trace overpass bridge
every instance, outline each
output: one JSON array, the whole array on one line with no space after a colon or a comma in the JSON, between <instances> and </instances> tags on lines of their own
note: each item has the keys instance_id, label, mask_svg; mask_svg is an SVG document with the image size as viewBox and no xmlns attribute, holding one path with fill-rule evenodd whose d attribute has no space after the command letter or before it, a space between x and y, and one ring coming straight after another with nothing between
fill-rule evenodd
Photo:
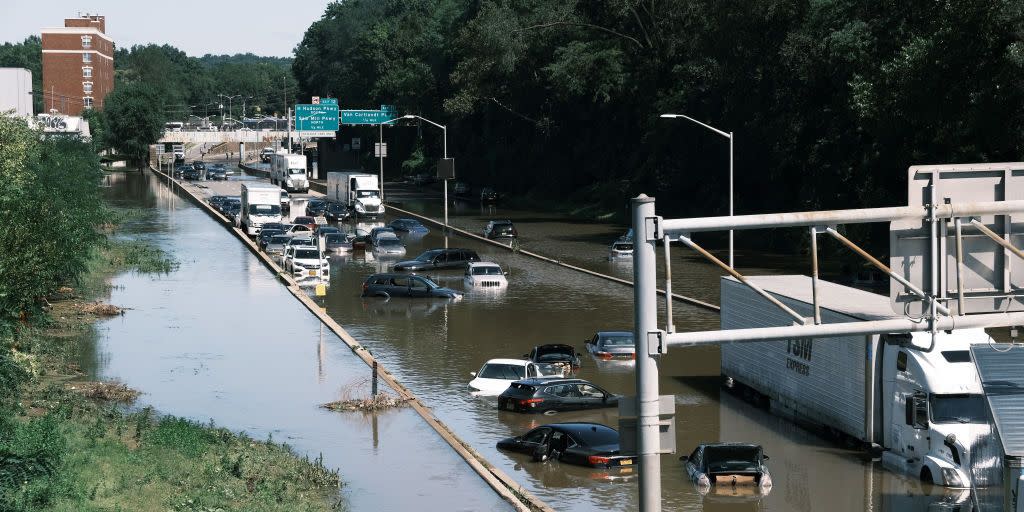
<instances>
[{"instance_id":1,"label":"overpass bridge","mask_svg":"<svg viewBox=\"0 0 1024 512\"><path fill-rule=\"evenodd\" d=\"M287 137L288 132L284 130L236 130L232 131L166 131L158 141L162 143L203 144L214 144L236 142L254 143L279 141Z\"/></svg>"}]
</instances>

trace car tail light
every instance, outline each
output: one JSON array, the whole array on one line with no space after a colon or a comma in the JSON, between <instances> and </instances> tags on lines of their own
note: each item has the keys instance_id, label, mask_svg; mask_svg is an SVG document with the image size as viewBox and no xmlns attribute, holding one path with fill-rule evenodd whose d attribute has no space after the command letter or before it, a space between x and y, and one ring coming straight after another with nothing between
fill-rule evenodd
<instances>
[{"instance_id":1,"label":"car tail light","mask_svg":"<svg viewBox=\"0 0 1024 512\"><path fill-rule=\"evenodd\" d=\"M588 456L588 463L592 465L596 465L607 464L610 462L610 458L608 457L594 455Z\"/></svg>"},{"instance_id":2,"label":"car tail light","mask_svg":"<svg viewBox=\"0 0 1024 512\"><path fill-rule=\"evenodd\" d=\"M533 398L529 399L523 399L519 400L519 405L523 407L536 407L540 403L544 402L544 399L538 398Z\"/></svg>"},{"instance_id":3,"label":"car tail light","mask_svg":"<svg viewBox=\"0 0 1024 512\"><path fill-rule=\"evenodd\" d=\"M596 353L596 355L600 358L604 360L608 360L613 358L612 354L608 352L601 351Z\"/></svg>"},{"instance_id":4,"label":"car tail light","mask_svg":"<svg viewBox=\"0 0 1024 512\"><path fill-rule=\"evenodd\" d=\"M368 285L365 281L362 285L362 291L365 293L368 289Z\"/></svg>"}]
</instances>

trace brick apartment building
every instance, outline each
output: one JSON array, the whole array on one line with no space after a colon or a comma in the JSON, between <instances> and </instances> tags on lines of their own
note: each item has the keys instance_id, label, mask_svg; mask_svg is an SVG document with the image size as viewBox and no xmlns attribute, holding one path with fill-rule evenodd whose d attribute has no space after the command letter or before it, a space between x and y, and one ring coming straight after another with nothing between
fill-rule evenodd
<instances>
[{"instance_id":1,"label":"brick apartment building","mask_svg":"<svg viewBox=\"0 0 1024 512\"><path fill-rule=\"evenodd\" d=\"M114 46L112 39L105 34L105 16L88 15L64 19L64 27L46 28L41 30L42 52L42 92L44 100L43 113L53 110L65 115L78 116L85 109L93 108L102 109L104 98L114 87L114 66L113 62Z\"/></svg>"}]
</instances>

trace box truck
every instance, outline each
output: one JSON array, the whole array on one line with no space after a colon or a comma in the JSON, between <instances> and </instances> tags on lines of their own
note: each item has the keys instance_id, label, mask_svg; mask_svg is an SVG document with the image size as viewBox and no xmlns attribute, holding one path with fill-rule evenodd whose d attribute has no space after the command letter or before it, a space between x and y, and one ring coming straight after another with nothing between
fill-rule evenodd
<instances>
[{"instance_id":1,"label":"box truck","mask_svg":"<svg viewBox=\"0 0 1024 512\"><path fill-rule=\"evenodd\" d=\"M251 237L258 234L263 224L273 222L281 222L282 218L281 211L281 189L270 184L255 182L241 182L241 208L238 218L238 226L246 231Z\"/></svg>"},{"instance_id":2,"label":"box truck","mask_svg":"<svg viewBox=\"0 0 1024 512\"><path fill-rule=\"evenodd\" d=\"M881 463L886 468L947 487L968 488L995 484L991 455L998 446L979 373L972 357L972 349L986 347L993 341L981 328L936 333L924 333L839 336L813 339L724 344L721 349L721 369L727 385L744 387L767 399L771 411L803 424L853 439L881 452ZM721 329L738 329L793 325L794 319L750 288L729 276L721 281ZM887 297L820 280L818 295L823 323L851 322L897 318ZM748 279L802 316L813 317L812 282L807 276L761 276Z\"/></svg>"},{"instance_id":3,"label":"box truck","mask_svg":"<svg viewBox=\"0 0 1024 512\"><path fill-rule=\"evenodd\" d=\"M306 173L306 155L296 154L278 153L271 156L271 170L270 175L271 183L278 185L290 192L308 192L309 184Z\"/></svg>"},{"instance_id":4,"label":"box truck","mask_svg":"<svg viewBox=\"0 0 1024 512\"><path fill-rule=\"evenodd\" d=\"M327 173L327 196L328 200L344 204L358 217L374 218L384 215L386 207L382 204L378 177L372 174L367 174L360 171L339 171Z\"/></svg>"}]
</instances>

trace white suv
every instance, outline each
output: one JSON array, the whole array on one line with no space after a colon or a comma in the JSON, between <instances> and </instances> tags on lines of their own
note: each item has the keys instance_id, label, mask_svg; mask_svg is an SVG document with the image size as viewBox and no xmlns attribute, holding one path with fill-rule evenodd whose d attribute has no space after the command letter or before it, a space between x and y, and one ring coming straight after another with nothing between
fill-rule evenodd
<instances>
[{"instance_id":1,"label":"white suv","mask_svg":"<svg viewBox=\"0 0 1024 512\"><path fill-rule=\"evenodd\" d=\"M501 289L507 287L508 283L505 274L506 274L497 263L487 262L470 262L464 274L464 282L466 289L481 288Z\"/></svg>"},{"instance_id":2,"label":"white suv","mask_svg":"<svg viewBox=\"0 0 1024 512\"><path fill-rule=\"evenodd\" d=\"M317 247L310 245L295 245L286 247L284 258L284 265L285 271L290 272L295 278L320 277L325 278L329 276L329 263Z\"/></svg>"}]
</instances>

